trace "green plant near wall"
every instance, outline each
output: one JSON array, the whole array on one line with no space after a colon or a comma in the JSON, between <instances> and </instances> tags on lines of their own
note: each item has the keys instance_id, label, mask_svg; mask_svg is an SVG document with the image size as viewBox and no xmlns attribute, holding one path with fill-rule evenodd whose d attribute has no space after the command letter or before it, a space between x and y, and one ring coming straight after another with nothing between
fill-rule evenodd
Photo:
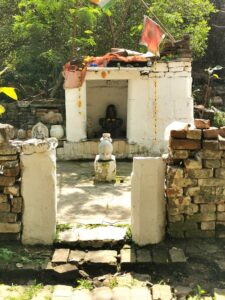
<instances>
[{"instance_id":1,"label":"green plant near wall","mask_svg":"<svg viewBox=\"0 0 225 300\"><path fill-rule=\"evenodd\" d=\"M218 111L220 112L216 112L214 115L213 124L215 127L221 127L225 126L225 112Z\"/></svg>"}]
</instances>

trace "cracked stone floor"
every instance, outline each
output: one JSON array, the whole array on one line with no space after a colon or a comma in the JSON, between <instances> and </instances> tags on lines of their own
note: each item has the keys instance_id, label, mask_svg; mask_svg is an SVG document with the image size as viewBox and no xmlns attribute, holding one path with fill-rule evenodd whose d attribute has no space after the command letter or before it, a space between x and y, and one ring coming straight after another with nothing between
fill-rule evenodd
<instances>
[{"instance_id":1,"label":"cracked stone floor","mask_svg":"<svg viewBox=\"0 0 225 300\"><path fill-rule=\"evenodd\" d=\"M130 208L131 204L130 195L130 183L132 168L132 162L117 162L117 179L115 184L109 183L94 184L94 171L93 162L67 161L63 162L57 162L57 222L60 224L70 224L74 226L78 224L130 224Z\"/></svg>"}]
</instances>

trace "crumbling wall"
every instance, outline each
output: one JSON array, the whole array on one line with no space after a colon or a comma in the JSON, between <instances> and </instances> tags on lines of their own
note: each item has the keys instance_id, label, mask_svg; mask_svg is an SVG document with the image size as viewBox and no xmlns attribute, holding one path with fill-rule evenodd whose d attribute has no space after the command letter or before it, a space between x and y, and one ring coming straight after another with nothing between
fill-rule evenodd
<instances>
[{"instance_id":1,"label":"crumbling wall","mask_svg":"<svg viewBox=\"0 0 225 300\"><path fill-rule=\"evenodd\" d=\"M209 128L209 124L202 121L196 122L196 129L176 130L171 131L170 144L170 149L167 161L166 182L167 218L168 218L167 231L170 236L186 238L195 237L225 237L225 127L221 128Z\"/></svg>"}]
</instances>

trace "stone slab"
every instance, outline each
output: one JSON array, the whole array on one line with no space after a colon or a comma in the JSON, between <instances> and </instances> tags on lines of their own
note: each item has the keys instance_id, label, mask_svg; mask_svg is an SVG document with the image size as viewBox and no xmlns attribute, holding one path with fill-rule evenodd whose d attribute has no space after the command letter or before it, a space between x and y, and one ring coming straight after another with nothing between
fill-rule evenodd
<instances>
[{"instance_id":1,"label":"stone slab","mask_svg":"<svg viewBox=\"0 0 225 300\"><path fill-rule=\"evenodd\" d=\"M173 264L174 263L186 263L187 259L184 253L183 249L179 249L179 248L174 247L169 250L170 258Z\"/></svg>"},{"instance_id":2,"label":"stone slab","mask_svg":"<svg viewBox=\"0 0 225 300\"><path fill-rule=\"evenodd\" d=\"M123 248L122 250L121 248L120 255L121 261L121 265L128 265L135 264L137 260L135 250L132 248Z\"/></svg>"},{"instance_id":3,"label":"stone slab","mask_svg":"<svg viewBox=\"0 0 225 300\"><path fill-rule=\"evenodd\" d=\"M57 263L55 264L63 263L67 263L70 251L69 249L56 249L53 255L52 259L52 263Z\"/></svg>"},{"instance_id":4,"label":"stone slab","mask_svg":"<svg viewBox=\"0 0 225 300\"><path fill-rule=\"evenodd\" d=\"M117 262L117 252L113 250L101 250L97 251L90 251L87 253L86 254L84 259L85 261L85 263L100 264L107 264L112 266L116 266Z\"/></svg>"},{"instance_id":5,"label":"stone slab","mask_svg":"<svg viewBox=\"0 0 225 300\"><path fill-rule=\"evenodd\" d=\"M145 287L132 287L130 293L130 300L138 300L136 299L145 300L152 300L152 297L149 289Z\"/></svg>"},{"instance_id":6,"label":"stone slab","mask_svg":"<svg viewBox=\"0 0 225 300\"><path fill-rule=\"evenodd\" d=\"M69 255L68 262L78 264L78 263L82 263L84 259L85 255L85 252L83 251L75 250L71 250Z\"/></svg>"},{"instance_id":7,"label":"stone slab","mask_svg":"<svg viewBox=\"0 0 225 300\"><path fill-rule=\"evenodd\" d=\"M153 285L152 290L152 299L155 300L171 300L173 298L170 286L166 285L162 285L156 284L157 285Z\"/></svg>"},{"instance_id":8,"label":"stone slab","mask_svg":"<svg viewBox=\"0 0 225 300\"><path fill-rule=\"evenodd\" d=\"M215 300L225 300L225 289L221 289L215 288L214 291L214 296Z\"/></svg>"},{"instance_id":9,"label":"stone slab","mask_svg":"<svg viewBox=\"0 0 225 300\"><path fill-rule=\"evenodd\" d=\"M62 297L68 297L66 298L71 297L72 297L73 292L73 288L70 286L62 285L58 285L54 287L54 290L52 296L52 300L56 300L57 298L57 300Z\"/></svg>"},{"instance_id":10,"label":"stone slab","mask_svg":"<svg viewBox=\"0 0 225 300\"><path fill-rule=\"evenodd\" d=\"M167 264L169 262L168 257L168 253L166 249L162 248L153 248L152 251L153 259L153 263L158 264Z\"/></svg>"},{"instance_id":11,"label":"stone slab","mask_svg":"<svg viewBox=\"0 0 225 300\"><path fill-rule=\"evenodd\" d=\"M74 291L72 296L71 300L92 300L92 295L90 291L86 289L82 289L80 290L78 289Z\"/></svg>"},{"instance_id":12,"label":"stone slab","mask_svg":"<svg viewBox=\"0 0 225 300\"><path fill-rule=\"evenodd\" d=\"M149 249L137 249L136 254L137 252L137 263L151 263L152 261L152 259L151 254Z\"/></svg>"},{"instance_id":13,"label":"stone slab","mask_svg":"<svg viewBox=\"0 0 225 300\"><path fill-rule=\"evenodd\" d=\"M98 288L95 288L92 293L92 298L93 296L92 300L112 300L112 295L113 297L112 290L110 288L106 287L102 287Z\"/></svg>"}]
</instances>

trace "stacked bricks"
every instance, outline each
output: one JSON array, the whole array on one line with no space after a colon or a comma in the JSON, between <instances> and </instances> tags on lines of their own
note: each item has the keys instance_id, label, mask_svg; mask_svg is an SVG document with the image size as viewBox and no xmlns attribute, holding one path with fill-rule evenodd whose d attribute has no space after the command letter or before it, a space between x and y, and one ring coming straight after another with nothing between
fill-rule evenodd
<instances>
[{"instance_id":1,"label":"stacked bricks","mask_svg":"<svg viewBox=\"0 0 225 300\"><path fill-rule=\"evenodd\" d=\"M22 209L23 203L22 198L20 192L20 171L19 156L19 152L16 146L11 145L9 139L13 134L13 126L0 124L0 241L5 240L17 240L20 238L21 228Z\"/></svg>"},{"instance_id":2,"label":"stacked bricks","mask_svg":"<svg viewBox=\"0 0 225 300\"><path fill-rule=\"evenodd\" d=\"M170 145L169 154L167 162L166 183L167 214L168 220L168 226L167 231L170 236L175 237L225 237L225 127L219 128L210 127L209 121L203 120L195 120L195 128L188 128L181 130L172 130L170 137Z\"/></svg>"}]
</instances>

